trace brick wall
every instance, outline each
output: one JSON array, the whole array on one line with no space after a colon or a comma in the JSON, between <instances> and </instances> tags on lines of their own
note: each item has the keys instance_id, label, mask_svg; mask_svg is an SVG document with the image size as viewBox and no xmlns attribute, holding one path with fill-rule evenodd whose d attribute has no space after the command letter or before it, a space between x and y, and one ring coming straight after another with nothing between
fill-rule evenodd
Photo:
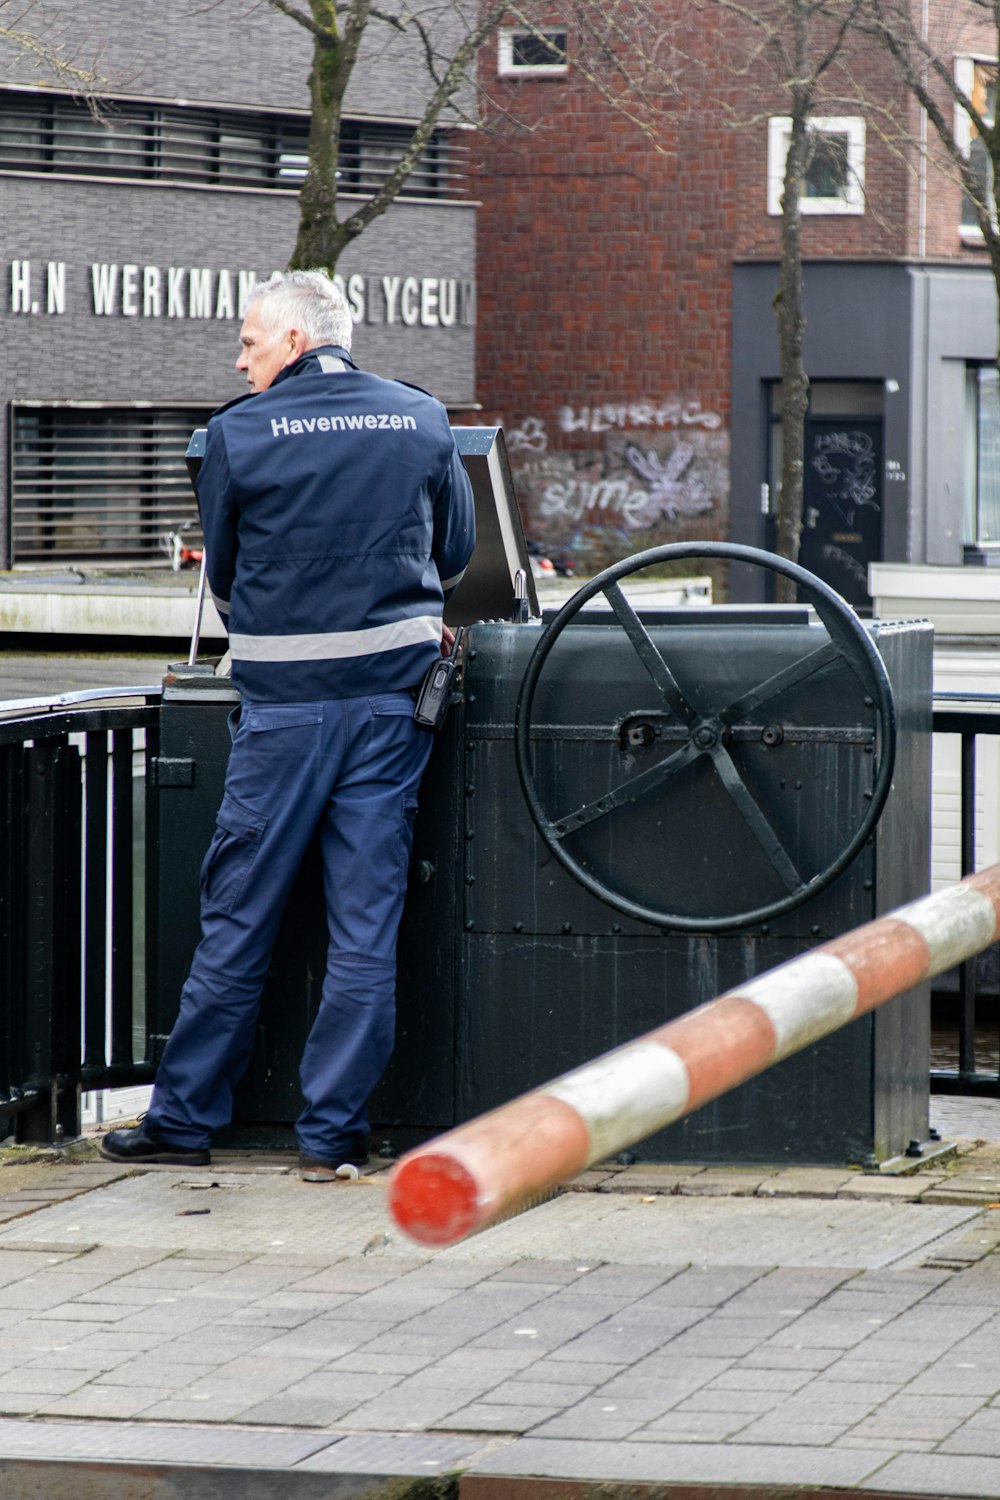
<instances>
[{"instance_id":1,"label":"brick wall","mask_svg":"<svg viewBox=\"0 0 1000 1500\"><path fill-rule=\"evenodd\" d=\"M688 64L672 115L660 126L659 151L576 76L496 85L494 49L483 60L484 73L506 110L530 129L487 136L480 144L478 391L489 419L505 424L528 533L574 549L589 567L657 542L729 535L728 491L732 261L778 259L781 221L767 209L768 116L788 112L788 101L761 65L742 83L723 66L748 56L750 42L700 8L687 14L703 28L688 44ZM803 215L802 247L805 260L910 260L923 248L929 260L979 264L984 256L959 239L960 191L951 173L918 168L919 112L872 38L857 38L840 69L830 73L817 113L862 116L866 123L866 202L863 214ZM948 0L932 0L932 22L942 32L941 53L951 60L957 50L994 52L990 30L943 35L956 9ZM661 0L665 18L677 13L672 0Z\"/></svg>"}]
</instances>

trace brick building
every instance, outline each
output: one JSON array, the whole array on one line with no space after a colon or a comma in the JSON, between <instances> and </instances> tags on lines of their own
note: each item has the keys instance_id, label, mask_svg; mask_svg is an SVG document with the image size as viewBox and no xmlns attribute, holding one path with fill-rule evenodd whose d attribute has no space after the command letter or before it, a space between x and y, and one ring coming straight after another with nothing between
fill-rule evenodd
<instances>
[{"instance_id":1,"label":"brick building","mask_svg":"<svg viewBox=\"0 0 1000 1500\"><path fill-rule=\"evenodd\" d=\"M286 265L294 245L308 124L309 40L294 22L248 0L223 0L195 10L143 0L37 0L21 23L106 79L101 119L29 50L0 42L0 240L2 251L0 414L0 566L50 566L63 557L98 563L157 559L163 532L194 512L183 459L188 434L214 407L246 389L234 368L243 298L252 281ZM443 137L435 141L401 198L345 253L340 266L355 317L357 357L368 368L426 385L457 411L474 403L475 210L456 172L454 152ZM410 55L378 46L359 68L359 86L350 91L342 147L342 187L346 201L369 194L410 135L424 94Z\"/></svg>"},{"instance_id":2,"label":"brick building","mask_svg":"<svg viewBox=\"0 0 1000 1500\"><path fill-rule=\"evenodd\" d=\"M507 429L528 528L551 546L568 545L590 566L655 543L700 537L773 545L773 495L780 472L779 367L774 315L787 102L763 65L752 68L753 91L727 63L750 56L754 35L737 32L733 15L710 7L684 11L700 57L686 52L675 99L653 143L573 72L574 35L553 23L553 43L565 34L568 65L530 51L521 69L502 48L487 60L504 110L531 128L485 136L480 143L478 386L481 399ZM930 130L924 156L921 114L874 41L859 36L829 78L813 116L817 148L802 212L807 368L812 384L802 560L863 608L868 606L867 569L881 558L937 564L984 558L1000 539L989 474L996 429L996 294L979 232ZM929 35L965 90L977 89L985 114L994 107L996 34L988 28L954 30L961 7L934 3L928 10ZM734 575L734 595L757 596L764 578ZM681 13L664 0L664 25Z\"/></svg>"}]
</instances>

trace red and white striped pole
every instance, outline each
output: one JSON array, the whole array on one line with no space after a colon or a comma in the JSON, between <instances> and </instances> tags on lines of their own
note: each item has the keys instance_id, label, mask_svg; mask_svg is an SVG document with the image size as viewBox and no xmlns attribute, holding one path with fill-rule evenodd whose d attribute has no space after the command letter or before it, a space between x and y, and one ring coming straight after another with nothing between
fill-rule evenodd
<instances>
[{"instance_id":1,"label":"red and white striped pole","mask_svg":"<svg viewBox=\"0 0 1000 1500\"><path fill-rule=\"evenodd\" d=\"M406 1154L395 1167L389 1183L389 1206L398 1225L412 1238L429 1245L449 1245L583 1171L591 1163L606 1159L917 984L973 956L1000 938L1000 865L995 865L931 896L920 899L758 977L571 1072Z\"/></svg>"}]
</instances>

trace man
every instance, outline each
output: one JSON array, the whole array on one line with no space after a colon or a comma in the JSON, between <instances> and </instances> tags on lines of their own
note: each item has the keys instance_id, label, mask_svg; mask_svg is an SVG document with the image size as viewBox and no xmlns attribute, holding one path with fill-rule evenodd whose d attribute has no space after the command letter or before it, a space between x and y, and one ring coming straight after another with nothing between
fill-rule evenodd
<instances>
[{"instance_id":1,"label":"man","mask_svg":"<svg viewBox=\"0 0 1000 1500\"><path fill-rule=\"evenodd\" d=\"M233 680L242 698L217 826L202 869L202 934L145 1116L137 1127L108 1132L100 1149L114 1162L206 1164L213 1132L231 1119L232 1094L252 1051L260 994L289 889L312 835L319 832L330 944L321 1002L303 1054L300 1077L305 1106L296 1124L301 1174L308 1181L332 1181L338 1166L367 1159L367 1100L391 1056L395 1014L395 947L404 894L418 784L429 753L432 735L414 722L414 690L442 649L442 606L469 562L474 542L473 496L442 406L424 392L359 371L350 358L351 318L345 299L325 273L310 271L277 275L253 291L242 327L239 359L251 392L212 415L198 485L211 591L229 630Z\"/></svg>"}]
</instances>

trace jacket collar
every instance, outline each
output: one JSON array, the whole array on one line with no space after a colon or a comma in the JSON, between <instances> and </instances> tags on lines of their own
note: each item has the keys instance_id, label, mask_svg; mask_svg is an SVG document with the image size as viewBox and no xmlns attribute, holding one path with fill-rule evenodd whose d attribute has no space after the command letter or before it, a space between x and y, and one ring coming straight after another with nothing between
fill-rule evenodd
<instances>
[{"instance_id":1,"label":"jacket collar","mask_svg":"<svg viewBox=\"0 0 1000 1500\"><path fill-rule=\"evenodd\" d=\"M341 346L334 345L316 346L307 351L294 362L280 370L272 382L272 388L282 381L308 372L313 373L323 368L324 358L338 360L351 369L357 369L349 352Z\"/></svg>"}]
</instances>

